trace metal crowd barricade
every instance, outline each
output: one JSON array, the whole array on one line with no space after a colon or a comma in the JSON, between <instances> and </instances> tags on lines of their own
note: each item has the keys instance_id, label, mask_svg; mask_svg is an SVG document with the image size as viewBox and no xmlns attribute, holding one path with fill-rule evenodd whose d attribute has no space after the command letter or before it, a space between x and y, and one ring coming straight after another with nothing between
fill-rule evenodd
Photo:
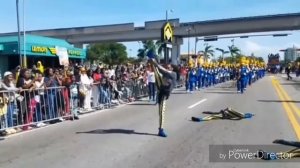
<instances>
[{"instance_id":1,"label":"metal crowd barricade","mask_svg":"<svg viewBox=\"0 0 300 168\"><path fill-rule=\"evenodd\" d=\"M42 88L31 90L26 89L15 91L8 91L4 90L0 91L0 131L2 131L11 128L22 128L22 130L27 130L30 126L37 127L39 123L45 123L55 121L62 118L67 119L75 117L82 106L82 100L79 93L79 84L74 91L76 95L72 94L71 88L61 87L56 87ZM95 110L111 107L112 100L116 97L114 94L118 93L119 95L118 99L127 102L134 98L137 99L143 97L148 96L148 87L144 81L140 80L130 80L121 82L122 84L117 87L117 90L112 91L110 87L104 87L104 85L100 83L94 84L91 89L91 107Z\"/></svg>"},{"instance_id":2,"label":"metal crowd barricade","mask_svg":"<svg viewBox=\"0 0 300 168\"><path fill-rule=\"evenodd\" d=\"M92 108L97 110L105 108L109 108L111 105L111 91L109 87L105 87L103 84L99 83L94 83L92 87Z\"/></svg>"},{"instance_id":3,"label":"metal crowd barricade","mask_svg":"<svg viewBox=\"0 0 300 168\"><path fill-rule=\"evenodd\" d=\"M121 90L122 94L121 99L127 102L128 100L129 102L132 97L133 86L132 81L122 81L121 86L119 86Z\"/></svg>"},{"instance_id":4,"label":"metal crowd barricade","mask_svg":"<svg viewBox=\"0 0 300 168\"><path fill-rule=\"evenodd\" d=\"M63 118L68 118L72 117L70 105L69 92L66 87L51 87L31 90L9 91L0 91L0 131L5 130L9 128L14 128L18 127L24 130L28 130L32 126L34 127L41 123L49 122Z\"/></svg>"},{"instance_id":5,"label":"metal crowd barricade","mask_svg":"<svg viewBox=\"0 0 300 168\"><path fill-rule=\"evenodd\" d=\"M133 94L136 100L137 99L143 97L148 96L149 92L148 94L148 88L145 82L141 81L142 80L138 80L133 83L134 88L133 90Z\"/></svg>"},{"instance_id":6,"label":"metal crowd barricade","mask_svg":"<svg viewBox=\"0 0 300 168\"><path fill-rule=\"evenodd\" d=\"M180 73L179 76L179 80L177 80L177 85L175 87L177 88L185 86L186 76Z\"/></svg>"}]
</instances>

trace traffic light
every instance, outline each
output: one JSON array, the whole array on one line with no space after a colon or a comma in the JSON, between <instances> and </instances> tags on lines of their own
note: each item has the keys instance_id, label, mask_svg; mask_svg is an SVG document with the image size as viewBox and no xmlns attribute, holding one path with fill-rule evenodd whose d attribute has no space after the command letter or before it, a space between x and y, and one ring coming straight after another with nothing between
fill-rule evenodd
<instances>
[{"instance_id":1,"label":"traffic light","mask_svg":"<svg viewBox=\"0 0 300 168\"><path fill-rule=\"evenodd\" d=\"M288 34L274 34L273 37L277 37L288 36Z\"/></svg>"},{"instance_id":2,"label":"traffic light","mask_svg":"<svg viewBox=\"0 0 300 168\"><path fill-rule=\"evenodd\" d=\"M218 39L218 37L217 36L213 36L211 37L205 37L204 39L205 43L207 41L217 41Z\"/></svg>"}]
</instances>

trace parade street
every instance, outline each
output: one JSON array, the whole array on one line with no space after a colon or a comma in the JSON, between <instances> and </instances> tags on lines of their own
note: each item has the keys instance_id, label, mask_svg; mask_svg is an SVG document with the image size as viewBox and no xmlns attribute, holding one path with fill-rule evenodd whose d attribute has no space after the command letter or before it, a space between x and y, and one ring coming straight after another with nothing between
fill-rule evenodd
<instances>
[{"instance_id":1,"label":"parade street","mask_svg":"<svg viewBox=\"0 0 300 168\"><path fill-rule=\"evenodd\" d=\"M168 138L157 137L158 127L158 119L157 106L150 104L147 99L138 101L112 109L83 115L79 121L68 121L23 133L14 135L0 141L0 168L67 168L115 168L119 167L138 168L144 167L149 168L157 167L196 168L215 167L219 168L228 167L246 167L250 168L259 167L270 168L297 167L299 163L294 162L276 163L265 161L270 163L260 163L256 162L248 163L235 162L231 163L217 163L209 162L209 145L229 145L245 144L262 145L271 144L274 139L299 140L296 132L299 132L300 87L298 78L288 82L282 74L277 75L267 75L248 88L244 94L237 93L233 83L229 82L189 94L182 88L176 89L168 101L165 122L165 128ZM210 111L217 112L226 107L230 107L242 113L255 113L253 118L236 121L226 120L219 120L203 122L191 122L191 116L199 117L204 116L203 111Z\"/></svg>"}]
</instances>

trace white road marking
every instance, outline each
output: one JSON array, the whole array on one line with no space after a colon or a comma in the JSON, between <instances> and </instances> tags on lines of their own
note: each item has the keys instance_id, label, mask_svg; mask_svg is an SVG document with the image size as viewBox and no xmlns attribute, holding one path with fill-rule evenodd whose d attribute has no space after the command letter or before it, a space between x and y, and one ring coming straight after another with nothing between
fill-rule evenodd
<instances>
[{"instance_id":1,"label":"white road marking","mask_svg":"<svg viewBox=\"0 0 300 168\"><path fill-rule=\"evenodd\" d=\"M204 102L208 100L206 99L202 99L202 100L188 107L188 109L191 109Z\"/></svg>"}]
</instances>

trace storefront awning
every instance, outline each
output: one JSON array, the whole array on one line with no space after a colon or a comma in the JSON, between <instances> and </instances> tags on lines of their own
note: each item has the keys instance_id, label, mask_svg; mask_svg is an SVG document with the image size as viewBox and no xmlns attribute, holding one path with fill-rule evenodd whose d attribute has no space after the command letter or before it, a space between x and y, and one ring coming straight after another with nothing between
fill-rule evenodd
<instances>
[{"instance_id":1,"label":"storefront awning","mask_svg":"<svg viewBox=\"0 0 300 168\"><path fill-rule=\"evenodd\" d=\"M69 56L69 58L85 59L86 57L86 51L85 49L77 48L70 44L66 41L65 40L46 37L31 35L27 35L26 38L26 42L25 49L23 45L21 45L21 54L25 54L25 51L28 57L32 56L35 57L58 57L56 54L56 47L62 47L66 48ZM7 36L5 37L0 37L0 48L1 54L10 55L14 55L18 54L18 37L16 36ZM3 45L2 50L1 52L1 45Z\"/></svg>"}]
</instances>

